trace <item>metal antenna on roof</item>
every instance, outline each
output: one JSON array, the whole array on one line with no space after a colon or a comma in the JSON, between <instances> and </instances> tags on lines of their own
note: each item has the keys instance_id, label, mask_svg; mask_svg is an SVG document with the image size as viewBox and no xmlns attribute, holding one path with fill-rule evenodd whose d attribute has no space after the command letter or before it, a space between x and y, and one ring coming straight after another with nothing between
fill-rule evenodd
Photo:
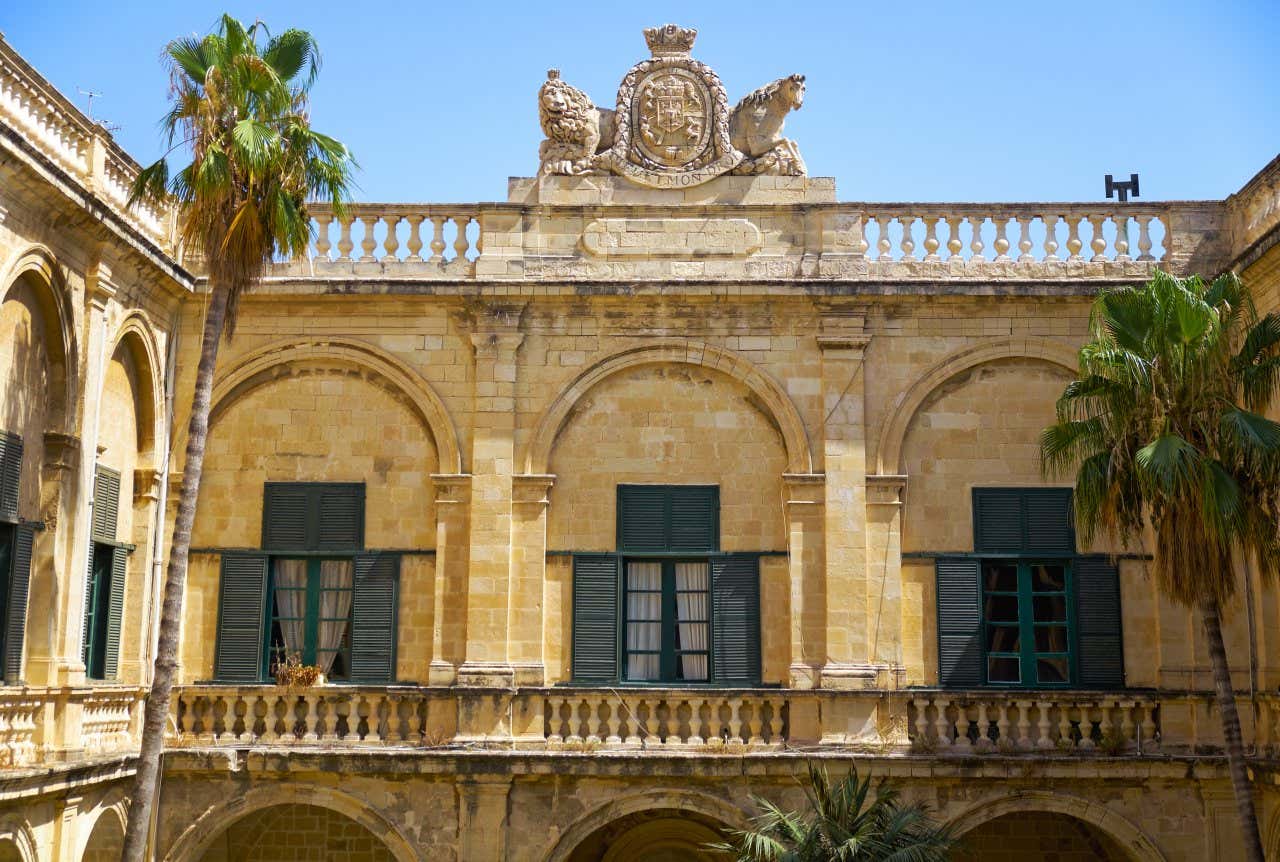
<instances>
[{"instance_id":1,"label":"metal antenna on roof","mask_svg":"<svg viewBox=\"0 0 1280 862\"><path fill-rule=\"evenodd\" d=\"M1105 197L1110 199L1118 195L1118 201L1122 203L1128 202L1130 193L1135 198L1139 197L1139 175L1131 172L1129 181L1116 182L1111 174L1105 175Z\"/></svg>"}]
</instances>

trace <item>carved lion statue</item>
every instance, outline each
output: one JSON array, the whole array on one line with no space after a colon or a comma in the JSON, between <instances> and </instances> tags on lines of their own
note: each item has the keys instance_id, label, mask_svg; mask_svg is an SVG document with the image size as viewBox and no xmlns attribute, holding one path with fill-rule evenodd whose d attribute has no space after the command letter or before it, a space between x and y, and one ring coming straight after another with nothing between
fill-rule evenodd
<instances>
[{"instance_id":1,"label":"carved lion statue","mask_svg":"<svg viewBox=\"0 0 1280 862\"><path fill-rule=\"evenodd\" d=\"M801 176L807 175L807 169L795 142L782 136L783 125L788 112L801 108L805 94L805 76L796 74L774 81L748 94L735 106L730 119L730 133L732 145L747 157L732 173L739 174L775 174Z\"/></svg>"},{"instance_id":2,"label":"carved lion statue","mask_svg":"<svg viewBox=\"0 0 1280 862\"><path fill-rule=\"evenodd\" d=\"M539 110L541 126L546 138L539 147L540 166L539 173L543 175L553 174L576 175L598 172L596 154L613 146L614 110L596 108L584 92L560 79L559 70L551 69L539 92Z\"/></svg>"}]
</instances>

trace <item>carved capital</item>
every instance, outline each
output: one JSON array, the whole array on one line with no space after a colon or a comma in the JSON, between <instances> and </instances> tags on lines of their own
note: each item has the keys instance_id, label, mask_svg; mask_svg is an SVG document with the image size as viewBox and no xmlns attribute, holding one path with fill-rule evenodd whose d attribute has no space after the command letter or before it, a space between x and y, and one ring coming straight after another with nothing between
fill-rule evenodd
<instances>
[{"instance_id":1,"label":"carved capital","mask_svg":"<svg viewBox=\"0 0 1280 862\"><path fill-rule=\"evenodd\" d=\"M135 505L154 503L158 501L160 488L160 476L159 471L152 469L136 469L134 475L133 496Z\"/></svg>"},{"instance_id":2,"label":"carved capital","mask_svg":"<svg viewBox=\"0 0 1280 862\"><path fill-rule=\"evenodd\" d=\"M793 507L811 508L815 510L825 504L825 474L821 473L790 473L783 474L784 498L785 505L789 510Z\"/></svg>"},{"instance_id":3,"label":"carved capital","mask_svg":"<svg viewBox=\"0 0 1280 862\"><path fill-rule=\"evenodd\" d=\"M44 449L44 462L43 467L46 477L57 482L59 473L76 470L80 460L81 441L79 437L59 432L45 432L43 437Z\"/></svg>"},{"instance_id":4,"label":"carved capital","mask_svg":"<svg viewBox=\"0 0 1280 862\"><path fill-rule=\"evenodd\" d=\"M472 478L471 474L431 474L430 478L434 486L436 495L435 501L437 506L452 506L465 505L470 502L470 497Z\"/></svg>"},{"instance_id":5,"label":"carved capital","mask_svg":"<svg viewBox=\"0 0 1280 862\"><path fill-rule=\"evenodd\" d=\"M85 274L86 293L93 308L100 311L105 309L108 303L117 293L117 288L112 281L112 273L110 265L105 260L99 259L90 266Z\"/></svg>"},{"instance_id":6,"label":"carved capital","mask_svg":"<svg viewBox=\"0 0 1280 862\"><path fill-rule=\"evenodd\" d=\"M521 474L512 476L512 501L514 505L528 505L545 507L549 505L549 493L554 484L556 476L552 474Z\"/></svg>"},{"instance_id":7,"label":"carved capital","mask_svg":"<svg viewBox=\"0 0 1280 862\"><path fill-rule=\"evenodd\" d=\"M904 474L886 474L884 475L870 475L866 476L867 500L867 505L902 506L908 477Z\"/></svg>"},{"instance_id":8,"label":"carved capital","mask_svg":"<svg viewBox=\"0 0 1280 862\"><path fill-rule=\"evenodd\" d=\"M856 351L860 353L870 341L870 337L866 332L866 307L859 305L819 305L820 327L817 339L818 347L825 352L832 351Z\"/></svg>"}]
</instances>

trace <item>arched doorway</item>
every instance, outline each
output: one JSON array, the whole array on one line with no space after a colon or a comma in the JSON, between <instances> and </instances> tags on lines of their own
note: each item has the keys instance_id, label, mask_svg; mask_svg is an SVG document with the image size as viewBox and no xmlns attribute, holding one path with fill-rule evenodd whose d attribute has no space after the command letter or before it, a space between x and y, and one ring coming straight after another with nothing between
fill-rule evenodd
<instances>
[{"instance_id":1,"label":"arched doorway","mask_svg":"<svg viewBox=\"0 0 1280 862\"><path fill-rule=\"evenodd\" d=\"M1044 811L1026 811L998 816L979 825L961 836L959 848L953 857L957 862L1033 862L1040 860L1054 860L1058 862L1130 862L1133 858L1117 841L1094 825L1066 814Z\"/></svg>"},{"instance_id":2,"label":"arched doorway","mask_svg":"<svg viewBox=\"0 0 1280 862\"><path fill-rule=\"evenodd\" d=\"M676 809L656 809L628 814L597 829L585 838L567 857L567 862L727 862L728 856L707 849L706 845L725 840L721 825L708 817Z\"/></svg>"},{"instance_id":3,"label":"arched doorway","mask_svg":"<svg viewBox=\"0 0 1280 862\"><path fill-rule=\"evenodd\" d=\"M111 808L100 814L86 843L82 862L117 862L121 857L124 835L124 826L119 813Z\"/></svg>"},{"instance_id":4,"label":"arched doorway","mask_svg":"<svg viewBox=\"0 0 1280 862\"><path fill-rule=\"evenodd\" d=\"M200 858L202 862L335 862L358 859L364 862L395 862L396 857L380 838L363 825L333 809L308 804L282 804L256 810L235 821L212 841Z\"/></svg>"}]
</instances>

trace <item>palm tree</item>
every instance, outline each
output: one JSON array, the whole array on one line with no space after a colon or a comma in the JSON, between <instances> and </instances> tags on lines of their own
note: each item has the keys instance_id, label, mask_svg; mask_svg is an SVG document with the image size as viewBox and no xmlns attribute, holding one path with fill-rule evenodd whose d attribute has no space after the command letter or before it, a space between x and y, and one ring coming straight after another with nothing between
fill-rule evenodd
<instances>
[{"instance_id":1,"label":"palm tree","mask_svg":"<svg viewBox=\"0 0 1280 862\"><path fill-rule=\"evenodd\" d=\"M1264 578L1274 579L1280 569L1280 425L1263 416L1280 389L1280 314L1259 317L1250 292L1233 273L1207 284L1198 277L1180 279L1159 271L1145 286L1106 292L1097 299L1091 320L1092 338L1079 352L1080 377L1068 385L1057 405L1057 421L1041 435L1042 458L1047 473L1060 475L1075 469L1075 509L1078 528L1086 542L1101 532L1125 544L1149 530L1153 540L1152 572L1160 589L1175 602L1198 611L1206 636L1231 779L1249 859L1262 862L1263 856L1244 754L1237 708L1221 631L1221 615L1238 588L1236 569L1256 559Z\"/></svg>"},{"instance_id":2,"label":"palm tree","mask_svg":"<svg viewBox=\"0 0 1280 862\"><path fill-rule=\"evenodd\" d=\"M273 37L260 21L249 27L224 14L213 35L175 39L165 49L170 71L172 107L161 122L172 148L190 152L191 162L171 176L164 156L141 172L131 191L131 200L171 201L178 207L180 236L186 247L203 255L207 275L208 295L177 514L171 543L153 679L146 705L141 747L122 857L130 862L143 861L153 812L164 732L174 678L189 547L206 443L212 381L220 339L233 333L238 300L244 290L255 284L275 255L298 256L306 252L310 236L307 200L321 199L339 207L348 198L354 164L346 146L309 128L309 92L321 64L316 42L309 33L291 28Z\"/></svg>"},{"instance_id":3,"label":"palm tree","mask_svg":"<svg viewBox=\"0 0 1280 862\"><path fill-rule=\"evenodd\" d=\"M754 819L756 829L730 832L731 840L708 848L729 854L738 862L906 862L946 862L955 843L949 827L938 825L930 819L927 806L922 803L902 804L898 791L881 782L871 799L871 776L860 779L855 764L844 778L833 784L825 768L809 763L806 781L802 782L810 805L807 812L788 812L761 798L754 800L764 812Z\"/></svg>"}]
</instances>

